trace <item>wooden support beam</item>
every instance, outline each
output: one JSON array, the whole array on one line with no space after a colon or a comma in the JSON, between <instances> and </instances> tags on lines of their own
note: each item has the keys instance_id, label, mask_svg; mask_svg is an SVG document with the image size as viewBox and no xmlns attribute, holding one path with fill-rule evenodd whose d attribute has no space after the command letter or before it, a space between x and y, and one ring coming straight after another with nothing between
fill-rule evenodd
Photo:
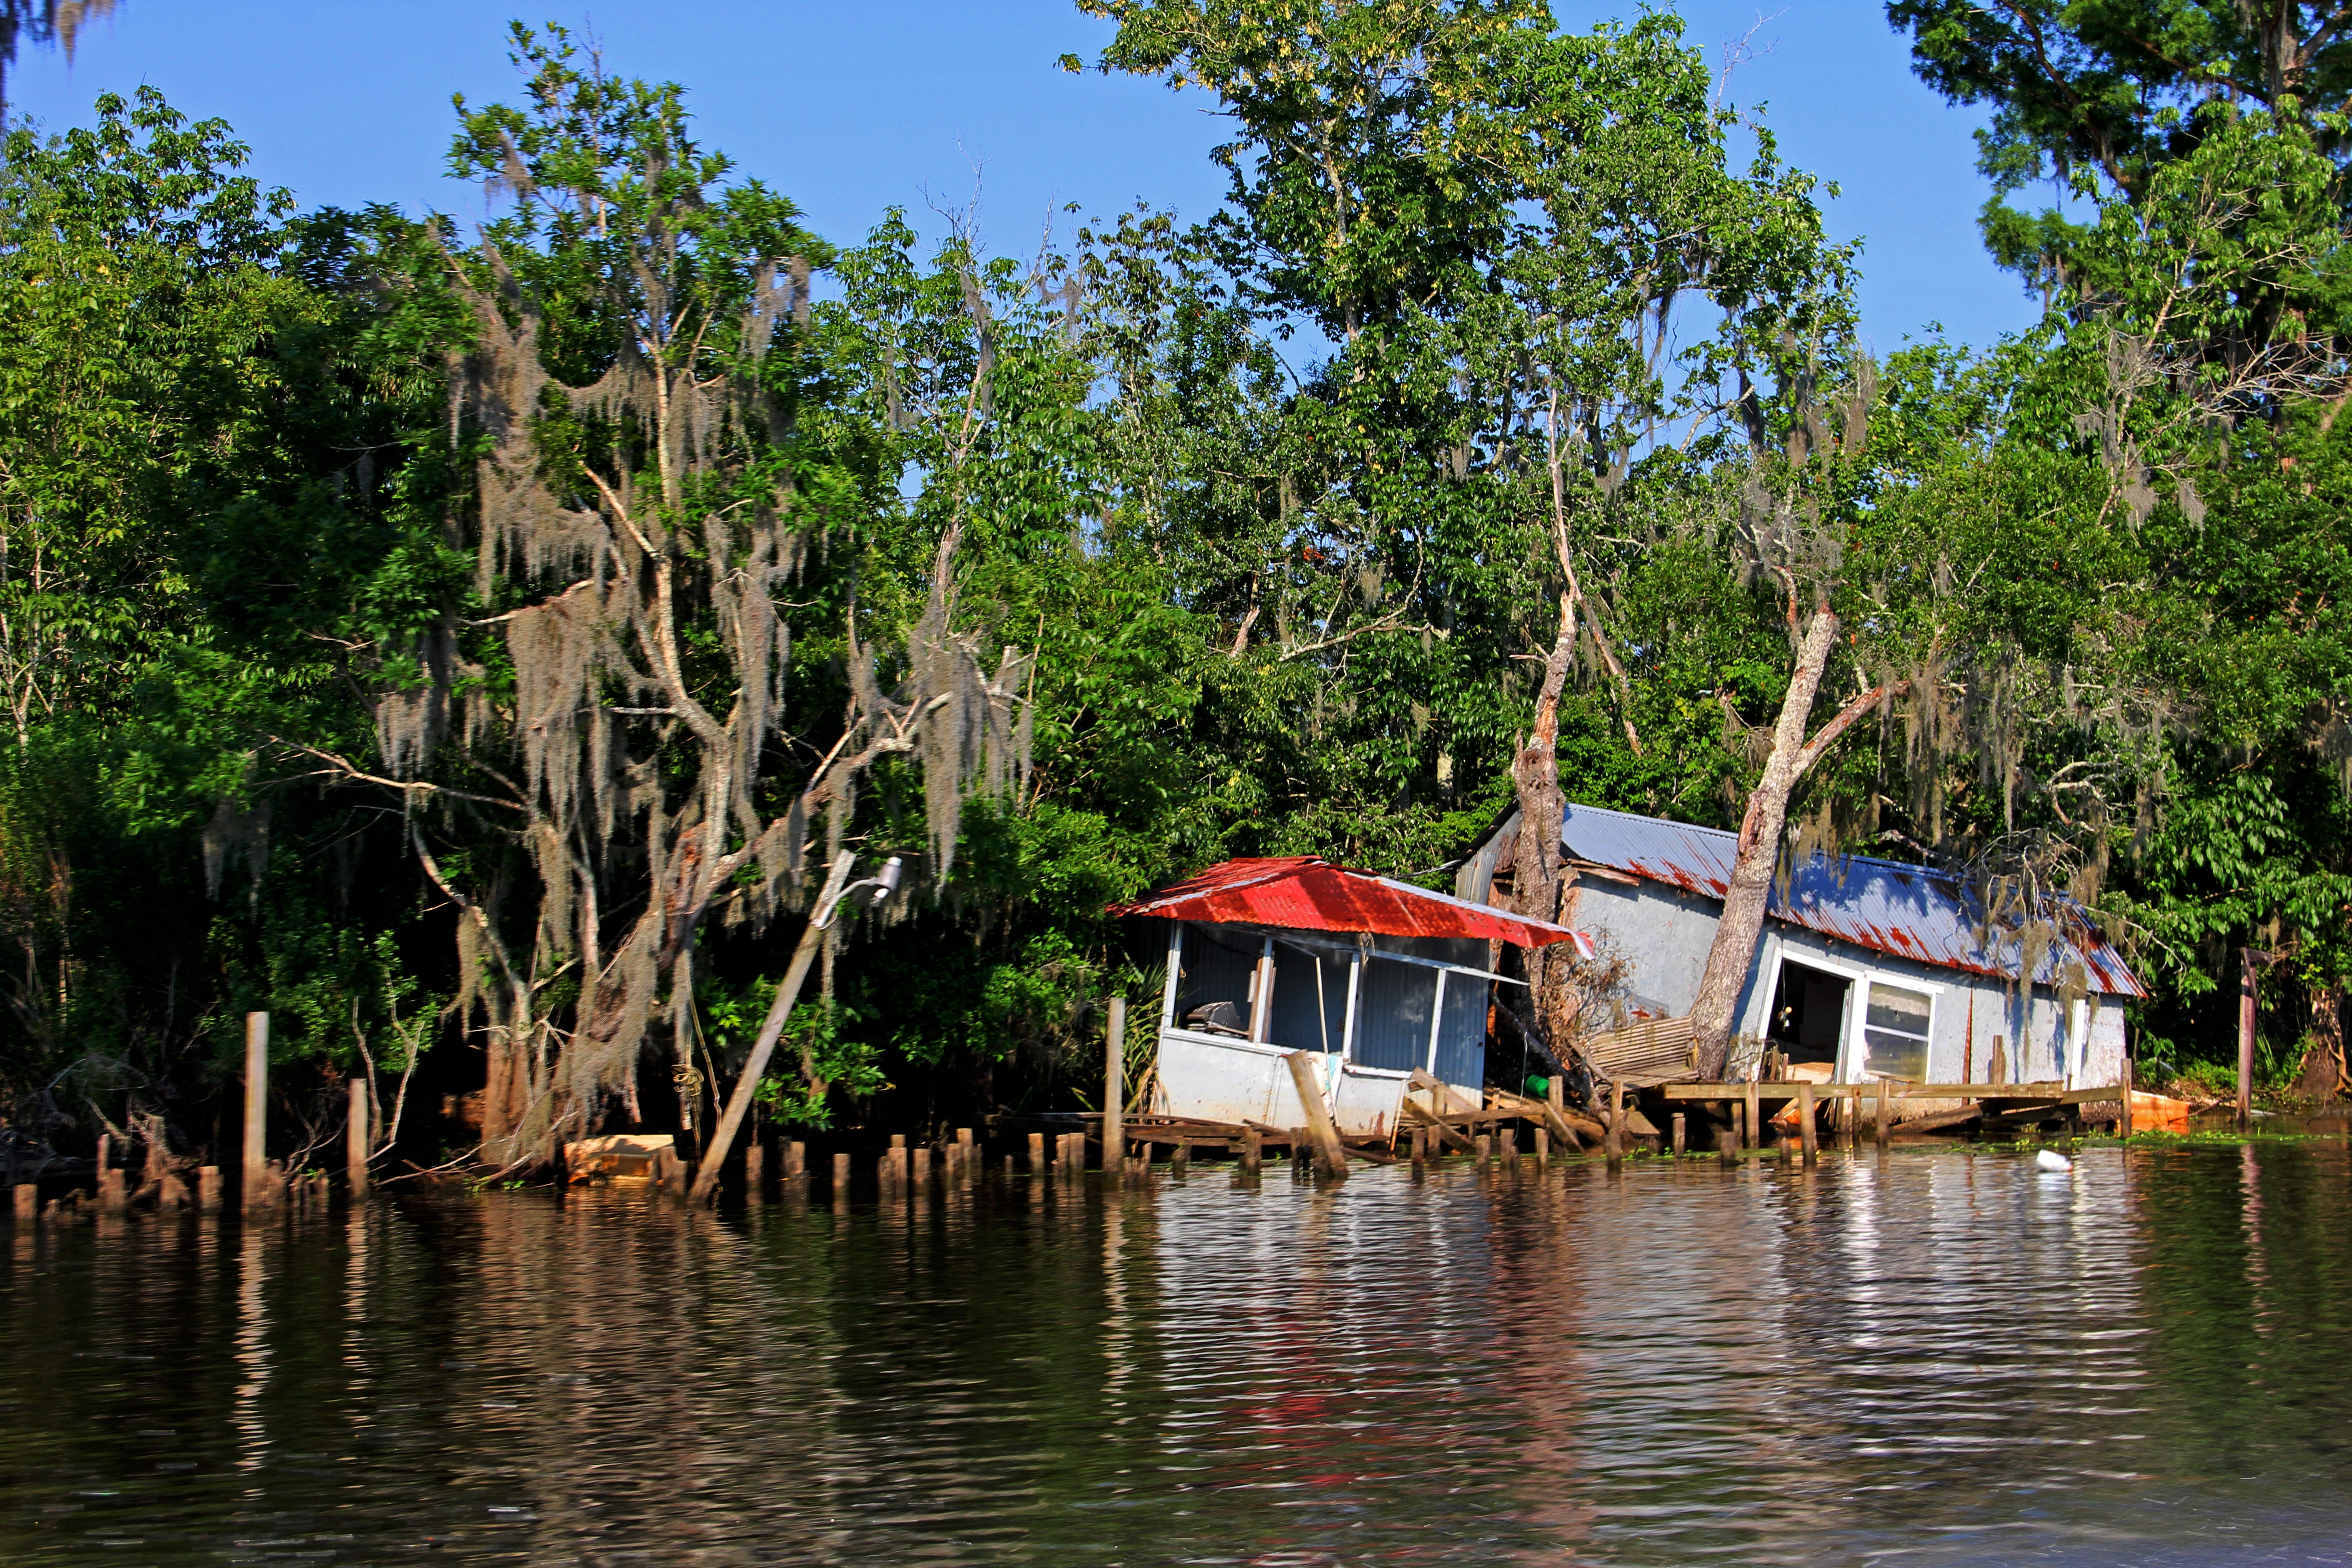
<instances>
[{"instance_id":1,"label":"wooden support beam","mask_svg":"<svg viewBox=\"0 0 2352 1568\"><path fill-rule=\"evenodd\" d=\"M1324 1176L1344 1180L1348 1173L1347 1153L1322 1095L1315 1067L1317 1058L1305 1052L1291 1052L1285 1058L1317 1149L1318 1163Z\"/></svg>"},{"instance_id":2,"label":"wooden support beam","mask_svg":"<svg viewBox=\"0 0 2352 1568\"><path fill-rule=\"evenodd\" d=\"M267 1163L267 1127L269 1014L257 1010L246 1015L246 1057L241 1204L247 1211L262 1207L274 1194Z\"/></svg>"},{"instance_id":3,"label":"wooden support beam","mask_svg":"<svg viewBox=\"0 0 2352 1568\"><path fill-rule=\"evenodd\" d=\"M1105 1169L1114 1169L1124 1157L1125 1143L1123 1131L1125 1088L1123 1075L1124 1041L1126 1020L1126 999L1123 994L1111 997L1106 1039L1102 1137Z\"/></svg>"},{"instance_id":4,"label":"wooden support beam","mask_svg":"<svg viewBox=\"0 0 2352 1568\"><path fill-rule=\"evenodd\" d=\"M1818 1131L1816 1123L1816 1109L1812 1084L1807 1083L1801 1086L1799 1100L1800 1105L1799 1116L1803 1161L1809 1166L1818 1163Z\"/></svg>"},{"instance_id":5,"label":"wooden support beam","mask_svg":"<svg viewBox=\"0 0 2352 1568\"><path fill-rule=\"evenodd\" d=\"M349 1080L346 1140L347 1184L352 1198L365 1197L370 1188L369 1156L372 1141L370 1083L365 1077L356 1076Z\"/></svg>"},{"instance_id":6,"label":"wooden support beam","mask_svg":"<svg viewBox=\"0 0 2352 1568\"><path fill-rule=\"evenodd\" d=\"M1444 1143L1465 1153L1471 1152L1473 1147L1469 1137L1457 1130L1456 1122L1466 1123L1477 1119L1467 1117L1445 1117L1433 1113L1408 1099L1404 1103L1405 1110L1422 1125L1428 1127Z\"/></svg>"},{"instance_id":7,"label":"wooden support beam","mask_svg":"<svg viewBox=\"0 0 2352 1568\"><path fill-rule=\"evenodd\" d=\"M2251 947L2241 947L2242 972L2240 995L2236 1094L2236 1122L2242 1131L2251 1126L2251 1105L2257 1017L2258 976L2256 951Z\"/></svg>"}]
</instances>

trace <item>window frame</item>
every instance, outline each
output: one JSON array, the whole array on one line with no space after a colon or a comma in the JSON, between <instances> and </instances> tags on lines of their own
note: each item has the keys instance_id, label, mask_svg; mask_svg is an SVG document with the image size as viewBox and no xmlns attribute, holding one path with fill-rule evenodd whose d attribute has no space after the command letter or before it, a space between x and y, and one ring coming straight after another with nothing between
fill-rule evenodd
<instances>
[{"instance_id":1,"label":"window frame","mask_svg":"<svg viewBox=\"0 0 2352 1568\"><path fill-rule=\"evenodd\" d=\"M1867 1068L1868 1044L1866 1036L1872 988L1882 983L1893 990L1925 995L1929 1003L1925 1034L1915 1037L1903 1031L1880 1031L1923 1040L1923 1071L1928 1075L1916 1082L1932 1082L1932 1056L1937 1015L1945 985L1867 969L1859 976L1863 989L1855 1001L1842 1074L1843 1081L1860 1083L1893 1078Z\"/></svg>"}]
</instances>

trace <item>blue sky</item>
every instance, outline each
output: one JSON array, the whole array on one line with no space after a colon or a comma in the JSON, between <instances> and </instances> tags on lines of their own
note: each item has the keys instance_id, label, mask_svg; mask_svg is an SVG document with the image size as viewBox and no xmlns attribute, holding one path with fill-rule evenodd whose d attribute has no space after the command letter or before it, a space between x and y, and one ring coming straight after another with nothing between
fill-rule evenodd
<instances>
[{"instance_id":1,"label":"blue sky","mask_svg":"<svg viewBox=\"0 0 2352 1568\"><path fill-rule=\"evenodd\" d=\"M1109 32L1063 0L866 0L858 5L793 0L608 0L583 6L543 0L521 16L593 28L617 72L684 82L703 140L799 202L815 230L836 241L857 238L888 205L966 205L979 184L982 236L993 249L1025 255L1063 202L1101 215L1141 198L1193 216L1213 207L1224 186L1204 156L1221 131L1209 100L1132 79L1064 75L1052 63L1066 51L1091 58ZM86 119L97 94L151 83L188 113L225 117L254 148L254 172L310 205L384 201L478 216L480 194L441 178L455 90L478 100L509 94L516 81L502 43L516 0L122 0L118 16L86 31L72 66L51 51L27 49L11 76L12 114L55 127ZM1760 13L1753 4L1687 0L1687 39L1719 62L1725 42L1750 33L1755 52L1732 76L1732 98L1764 109L1788 158L1843 187L1829 212L1836 234L1864 237L1864 335L1882 353L1934 321L1975 343L2029 324L2033 313L2018 285L1985 259L1973 226L1986 186L1973 168L1976 111L1951 109L1917 82L1877 0L1794 0ZM1579 27L1633 7L1553 0L1563 25Z\"/></svg>"}]
</instances>

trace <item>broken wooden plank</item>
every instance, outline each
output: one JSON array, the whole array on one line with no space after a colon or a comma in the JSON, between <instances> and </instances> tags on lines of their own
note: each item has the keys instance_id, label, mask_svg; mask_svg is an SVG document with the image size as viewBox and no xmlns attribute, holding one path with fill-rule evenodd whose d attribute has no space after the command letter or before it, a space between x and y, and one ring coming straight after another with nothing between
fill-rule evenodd
<instances>
[{"instance_id":1,"label":"broken wooden plank","mask_svg":"<svg viewBox=\"0 0 2352 1568\"><path fill-rule=\"evenodd\" d=\"M1599 1121L1565 1107L1498 1089L1491 1091L1495 1110L1508 1111L1516 1110L1517 1114L1562 1137L1570 1149L1581 1150L1584 1139L1604 1138L1606 1129Z\"/></svg>"},{"instance_id":2,"label":"broken wooden plank","mask_svg":"<svg viewBox=\"0 0 2352 1568\"><path fill-rule=\"evenodd\" d=\"M1436 1132L1441 1141L1463 1152L1471 1152L1473 1148L1470 1139L1448 1124L1451 1119L1444 1117L1407 1099L1403 1103L1404 1110L1420 1124L1427 1126Z\"/></svg>"}]
</instances>

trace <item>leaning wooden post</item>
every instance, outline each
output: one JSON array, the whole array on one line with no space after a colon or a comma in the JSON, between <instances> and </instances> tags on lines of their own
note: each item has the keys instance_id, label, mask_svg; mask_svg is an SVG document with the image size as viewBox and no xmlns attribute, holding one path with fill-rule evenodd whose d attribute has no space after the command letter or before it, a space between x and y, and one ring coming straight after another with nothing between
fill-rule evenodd
<instances>
[{"instance_id":1,"label":"leaning wooden post","mask_svg":"<svg viewBox=\"0 0 2352 1568\"><path fill-rule=\"evenodd\" d=\"M243 1132L242 1205L248 1210L257 1209L268 1200L271 1185L266 1160L269 1015L265 1011L246 1014L245 1120Z\"/></svg>"},{"instance_id":2,"label":"leaning wooden post","mask_svg":"<svg viewBox=\"0 0 2352 1568\"><path fill-rule=\"evenodd\" d=\"M1816 1163L1818 1156L1818 1142L1815 1120L1816 1108L1813 1085L1807 1081L1801 1084L1799 1092L1801 1132L1803 1160L1808 1166Z\"/></svg>"},{"instance_id":3,"label":"leaning wooden post","mask_svg":"<svg viewBox=\"0 0 2352 1568\"><path fill-rule=\"evenodd\" d=\"M1124 1087L1123 1079L1123 1058L1126 1021L1126 997L1115 994L1110 1000L1105 1054L1105 1086L1103 1106L1103 1162L1106 1171L1118 1169L1126 1152L1123 1130Z\"/></svg>"},{"instance_id":4,"label":"leaning wooden post","mask_svg":"<svg viewBox=\"0 0 2352 1568\"><path fill-rule=\"evenodd\" d=\"M1877 1144L1882 1150L1888 1145L1890 1135L1890 1119L1891 1115L1889 1080L1882 1077L1876 1081L1876 1121L1875 1136Z\"/></svg>"},{"instance_id":5,"label":"leaning wooden post","mask_svg":"<svg viewBox=\"0 0 2352 1568\"><path fill-rule=\"evenodd\" d=\"M2251 1126L2251 1099L2253 1072L2257 1014L2257 973L2255 951L2251 947L2241 947L2242 968L2239 1020L2236 1110L2237 1123L2242 1131Z\"/></svg>"},{"instance_id":6,"label":"leaning wooden post","mask_svg":"<svg viewBox=\"0 0 2352 1568\"><path fill-rule=\"evenodd\" d=\"M1317 1150L1318 1163L1324 1175L1336 1179L1345 1179L1349 1172L1344 1146L1322 1095L1315 1068L1307 1052L1289 1052L1286 1058Z\"/></svg>"},{"instance_id":7,"label":"leaning wooden post","mask_svg":"<svg viewBox=\"0 0 2352 1568\"><path fill-rule=\"evenodd\" d=\"M693 1203L708 1204L716 1194L721 1171L814 959L823 945L824 931L856 860L853 851L845 849L837 856L800 940L719 1121L704 1151L690 1196Z\"/></svg>"},{"instance_id":8,"label":"leaning wooden post","mask_svg":"<svg viewBox=\"0 0 2352 1568\"><path fill-rule=\"evenodd\" d=\"M357 1198L366 1195L370 1187L369 1157L372 1138L371 1110L368 1080L355 1076L349 1081L346 1138L347 1180L351 1196Z\"/></svg>"},{"instance_id":9,"label":"leaning wooden post","mask_svg":"<svg viewBox=\"0 0 2352 1568\"><path fill-rule=\"evenodd\" d=\"M2117 1128L2120 1138L2127 1142L2133 1134L2133 1112L2132 1100L2134 1080L2133 1063L2126 1057L2121 1064L2120 1094L2120 1108Z\"/></svg>"}]
</instances>

